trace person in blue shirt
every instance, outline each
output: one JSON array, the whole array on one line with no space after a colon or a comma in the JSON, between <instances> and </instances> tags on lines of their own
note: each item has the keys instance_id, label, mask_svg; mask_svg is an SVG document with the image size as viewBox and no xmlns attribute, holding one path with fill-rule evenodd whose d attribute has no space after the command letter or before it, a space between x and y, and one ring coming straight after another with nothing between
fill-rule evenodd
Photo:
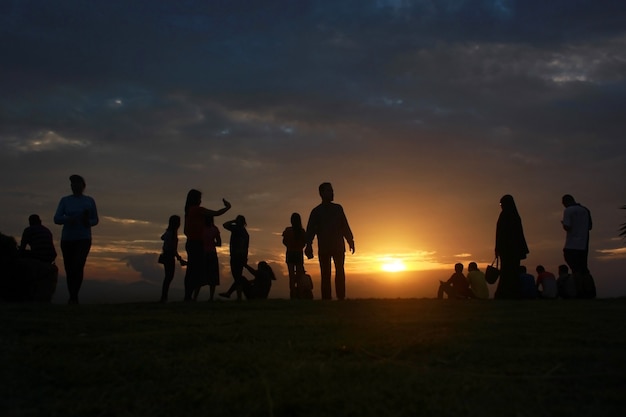
<instances>
[{"instance_id":1,"label":"person in blue shirt","mask_svg":"<svg viewBox=\"0 0 626 417\"><path fill-rule=\"evenodd\" d=\"M84 195L86 184L84 178L79 175L70 175L70 181L72 194L61 198L54 217L55 224L63 225L61 240L61 247L69 294L69 304L78 304L78 294L83 281L85 263L91 247L92 239L91 228L99 223L95 200L91 197Z\"/></svg>"},{"instance_id":2,"label":"person in blue shirt","mask_svg":"<svg viewBox=\"0 0 626 417\"><path fill-rule=\"evenodd\" d=\"M538 293L536 285L534 276L528 273L525 265L521 265L519 271L519 276L521 292L521 299L533 299L537 298Z\"/></svg>"}]
</instances>

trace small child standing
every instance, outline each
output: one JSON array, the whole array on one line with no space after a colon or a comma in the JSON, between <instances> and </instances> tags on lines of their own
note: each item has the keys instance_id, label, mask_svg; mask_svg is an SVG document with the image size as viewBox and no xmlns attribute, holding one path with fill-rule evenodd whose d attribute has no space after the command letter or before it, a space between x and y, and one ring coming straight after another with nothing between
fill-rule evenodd
<instances>
[{"instance_id":1,"label":"small child standing","mask_svg":"<svg viewBox=\"0 0 626 417\"><path fill-rule=\"evenodd\" d=\"M186 261L182 259L177 250L178 240L178 232L181 222L180 216L176 215L170 216L168 226L165 232L161 237L163 241L162 253L159 257L159 263L163 263L165 274L162 289L161 302L163 303L167 302L168 297L169 287L173 279L175 270L175 258L179 261L182 267L186 265Z\"/></svg>"}]
</instances>

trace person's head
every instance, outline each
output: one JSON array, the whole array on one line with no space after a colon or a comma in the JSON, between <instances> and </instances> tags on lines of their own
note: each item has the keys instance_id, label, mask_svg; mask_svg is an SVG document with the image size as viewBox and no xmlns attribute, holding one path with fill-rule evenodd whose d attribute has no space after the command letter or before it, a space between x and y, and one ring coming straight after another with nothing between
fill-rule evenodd
<instances>
[{"instance_id":1,"label":"person's head","mask_svg":"<svg viewBox=\"0 0 626 417\"><path fill-rule=\"evenodd\" d=\"M42 222L40 218L37 214L33 214L31 215L30 215L28 220L30 226L41 225L42 223Z\"/></svg>"},{"instance_id":2,"label":"person's head","mask_svg":"<svg viewBox=\"0 0 626 417\"><path fill-rule=\"evenodd\" d=\"M290 220L292 227L294 230L298 230L302 229L302 223L300 214L295 212L293 213L292 214Z\"/></svg>"},{"instance_id":3,"label":"person's head","mask_svg":"<svg viewBox=\"0 0 626 417\"><path fill-rule=\"evenodd\" d=\"M478 270L478 267L476 262L470 262L468 265L468 271L474 271Z\"/></svg>"},{"instance_id":4,"label":"person's head","mask_svg":"<svg viewBox=\"0 0 626 417\"><path fill-rule=\"evenodd\" d=\"M536 268L536 272L538 273L542 273L546 271L545 270L544 266L540 265L539 264Z\"/></svg>"},{"instance_id":5,"label":"person's head","mask_svg":"<svg viewBox=\"0 0 626 417\"><path fill-rule=\"evenodd\" d=\"M464 267L462 263L456 263L454 267L455 271L458 272L462 272Z\"/></svg>"},{"instance_id":6,"label":"person's head","mask_svg":"<svg viewBox=\"0 0 626 417\"><path fill-rule=\"evenodd\" d=\"M69 177L72 193L75 195L82 195L86 186L86 183L83 177L79 175L75 174L74 174Z\"/></svg>"},{"instance_id":7,"label":"person's head","mask_svg":"<svg viewBox=\"0 0 626 417\"><path fill-rule=\"evenodd\" d=\"M573 196L569 194L565 194L562 198L562 202L563 206L568 207L576 204L576 202Z\"/></svg>"},{"instance_id":8,"label":"person's head","mask_svg":"<svg viewBox=\"0 0 626 417\"><path fill-rule=\"evenodd\" d=\"M5 261L12 260L18 253L18 247L16 239L12 236L6 235L0 232L0 260L4 266Z\"/></svg>"},{"instance_id":9,"label":"person's head","mask_svg":"<svg viewBox=\"0 0 626 417\"><path fill-rule=\"evenodd\" d=\"M569 274L569 269L567 265L563 264L558 267L559 275L560 276L565 276Z\"/></svg>"},{"instance_id":10,"label":"person's head","mask_svg":"<svg viewBox=\"0 0 626 417\"><path fill-rule=\"evenodd\" d=\"M176 215L172 215L169 217L168 226L168 230L176 230L180 227L181 221L181 220L180 216Z\"/></svg>"},{"instance_id":11,"label":"person's head","mask_svg":"<svg viewBox=\"0 0 626 417\"><path fill-rule=\"evenodd\" d=\"M257 266L258 271L263 273L267 275L271 280L275 280L276 279L272 269L269 264L265 261L260 261Z\"/></svg>"},{"instance_id":12,"label":"person's head","mask_svg":"<svg viewBox=\"0 0 626 417\"><path fill-rule=\"evenodd\" d=\"M325 182L319 185L319 194L322 199L323 202L332 202L334 199L334 191L330 182Z\"/></svg>"},{"instance_id":13,"label":"person's head","mask_svg":"<svg viewBox=\"0 0 626 417\"><path fill-rule=\"evenodd\" d=\"M186 198L185 209L185 214L187 214L190 207L194 206L198 206L201 204L201 200L202 194L199 190L194 189L190 189L188 193Z\"/></svg>"},{"instance_id":14,"label":"person's head","mask_svg":"<svg viewBox=\"0 0 626 417\"><path fill-rule=\"evenodd\" d=\"M500 200L500 204L502 211L508 212L517 211L515 202L513 196L509 194L502 196Z\"/></svg>"},{"instance_id":15,"label":"person's head","mask_svg":"<svg viewBox=\"0 0 626 417\"><path fill-rule=\"evenodd\" d=\"M525 274L527 273L527 269L526 266L522 265L521 264L519 270L521 274Z\"/></svg>"},{"instance_id":16,"label":"person's head","mask_svg":"<svg viewBox=\"0 0 626 417\"><path fill-rule=\"evenodd\" d=\"M235 223L239 226L243 227L247 226L246 220L244 216L242 215L238 215L235 219Z\"/></svg>"}]
</instances>

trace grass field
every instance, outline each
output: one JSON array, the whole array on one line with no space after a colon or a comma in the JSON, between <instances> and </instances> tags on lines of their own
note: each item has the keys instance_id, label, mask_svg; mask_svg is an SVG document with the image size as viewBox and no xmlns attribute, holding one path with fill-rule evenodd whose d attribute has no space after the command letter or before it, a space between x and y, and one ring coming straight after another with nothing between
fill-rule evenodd
<instances>
[{"instance_id":1,"label":"grass field","mask_svg":"<svg viewBox=\"0 0 626 417\"><path fill-rule=\"evenodd\" d=\"M3 334L0 349L2 359L0 416L423 416L626 416L626 299L509 302L503 301L376 300L336 302L272 300L266 302L158 303L66 306L54 305L0 305Z\"/></svg>"}]
</instances>

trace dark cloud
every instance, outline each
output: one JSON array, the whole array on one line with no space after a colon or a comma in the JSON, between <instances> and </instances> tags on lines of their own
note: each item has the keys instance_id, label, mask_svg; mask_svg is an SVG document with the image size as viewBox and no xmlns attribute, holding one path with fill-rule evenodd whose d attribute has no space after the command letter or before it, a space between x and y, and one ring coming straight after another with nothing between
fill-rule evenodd
<instances>
[{"instance_id":1,"label":"dark cloud","mask_svg":"<svg viewBox=\"0 0 626 417\"><path fill-rule=\"evenodd\" d=\"M26 215L39 211L48 225L59 197L69 193L68 174L78 172L88 178L88 188L107 215L163 224L171 213L180 213L188 188L203 189L207 206L218 208L224 195L257 227L255 249L264 258L276 259L282 249L277 235L293 210L306 214L317 201L317 186L322 180L335 182L338 198L351 204L361 233L397 229L394 212L411 224L402 230L414 229L432 236L443 234L440 223L424 219L447 215L449 230L468 230L453 206L485 217L501 194L514 192L527 212L542 213L548 201L556 203L553 213L532 223L542 242L553 223L558 225L559 197L565 190L602 205L603 243L609 250L610 223L620 223L616 208L623 204L626 149L622 136L626 128L621 112L626 104L625 70L626 6L623 2L475 0L220 1L11 1L0 4L1 57L0 76L0 182L5 200L2 230L19 235ZM120 264L159 280L158 266L135 254ZM442 256L469 251L461 241L429 243ZM484 230L492 224L482 218L474 222ZM150 240L148 228L135 232ZM491 248L490 237L476 246ZM415 217L416 206L426 214ZM156 242L146 252L159 249Z\"/></svg>"}]
</instances>

